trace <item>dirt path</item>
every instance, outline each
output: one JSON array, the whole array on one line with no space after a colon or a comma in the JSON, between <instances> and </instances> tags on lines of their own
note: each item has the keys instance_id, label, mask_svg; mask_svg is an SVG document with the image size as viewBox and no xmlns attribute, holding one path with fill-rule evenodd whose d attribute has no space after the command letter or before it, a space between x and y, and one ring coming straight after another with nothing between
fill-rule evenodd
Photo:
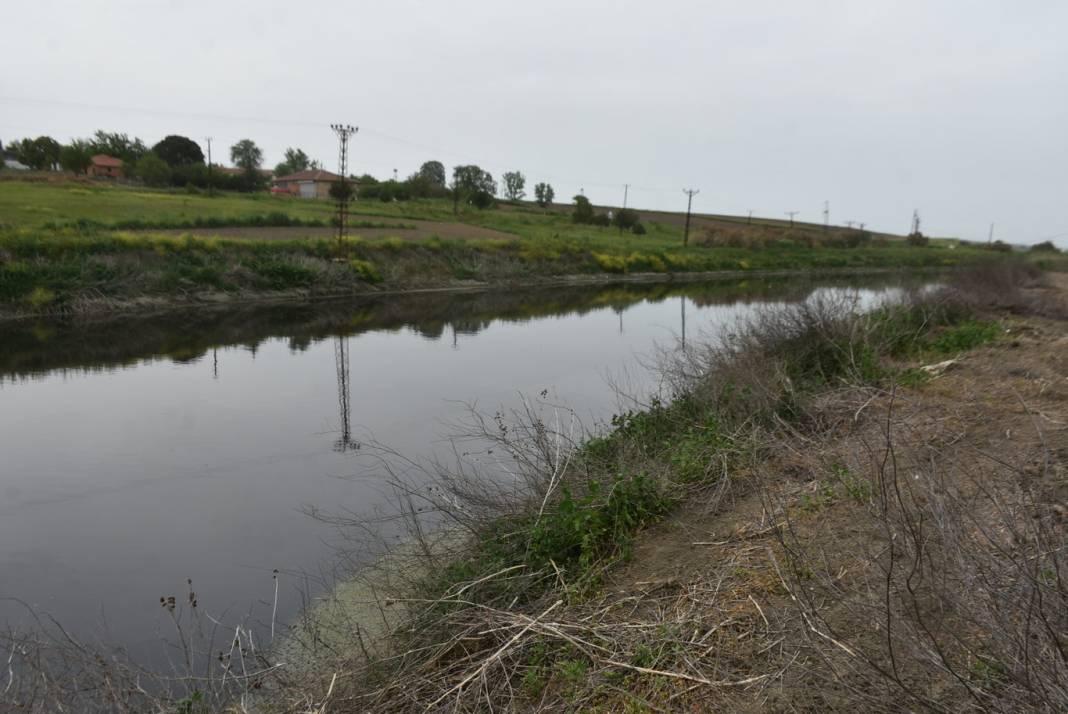
<instances>
[{"instance_id":1,"label":"dirt path","mask_svg":"<svg viewBox=\"0 0 1068 714\"><path fill-rule=\"evenodd\" d=\"M509 240L519 238L515 234L467 224L404 219L368 219L367 222L406 227L374 228L363 228L358 225L363 219L354 216L350 235L372 240L395 237L407 240L422 240L435 236L445 239L500 239ZM152 231L173 235L192 235L202 237L214 237L267 240L288 240L312 238L328 238L336 235L336 229L329 227L230 227L226 228L201 228L160 231Z\"/></svg>"}]
</instances>

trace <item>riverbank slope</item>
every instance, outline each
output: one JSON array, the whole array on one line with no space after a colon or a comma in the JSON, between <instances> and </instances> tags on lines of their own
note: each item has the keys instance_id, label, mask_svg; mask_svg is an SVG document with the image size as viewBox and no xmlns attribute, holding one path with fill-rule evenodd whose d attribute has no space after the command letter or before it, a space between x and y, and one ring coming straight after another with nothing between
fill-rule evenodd
<instances>
[{"instance_id":1,"label":"riverbank slope","mask_svg":"<svg viewBox=\"0 0 1068 714\"><path fill-rule=\"evenodd\" d=\"M817 304L759 318L726 347L688 355L669 368L677 399L618 417L615 432L569 451L559 426L539 419L498 426L497 446L513 449L528 491L518 504L493 491L470 492L470 482L449 471L437 473L446 498L418 497L472 532L471 550L426 556L436 577L414 584L416 595L389 604L407 608L406 624L393 627L393 646L369 668L356 660L323 662L319 692L332 681L331 703L339 711L384 711L513 709L535 711L867 711L1058 710L1068 705L1063 638L1068 616L1065 544L1068 440L1068 280L1057 274L1038 278L1017 266L964 276L954 287L862 316Z\"/></svg>"}]
</instances>

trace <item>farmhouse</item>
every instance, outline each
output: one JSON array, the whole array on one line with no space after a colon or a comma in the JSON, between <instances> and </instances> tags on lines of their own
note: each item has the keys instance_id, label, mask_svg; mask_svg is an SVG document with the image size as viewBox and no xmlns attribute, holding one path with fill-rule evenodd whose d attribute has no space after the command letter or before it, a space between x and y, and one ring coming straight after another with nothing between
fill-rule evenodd
<instances>
[{"instance_id":1,"label":"farmhouse","mask_svg":"<svg viewBox=\"0 0 1068 714\"><path fill-rule=\"evenodd\" d=\"M98 154L91 157L91 163L87 170L88 176L102 178L121 178L124 176L123 167L123 162L118 158L102 154Z\"/></svg>"},{"instance_id":2,"label":"farmhouse","mask_svg":"<svg viewBox=\"0 0 1068 714\"><path fill-rule=\"evenodd\" d=\"M321 169L310 169L275 178L274 188L304 198L329 198L329 192L332 184L341 180L341 176Z\"/></svg>"}]
</instances>

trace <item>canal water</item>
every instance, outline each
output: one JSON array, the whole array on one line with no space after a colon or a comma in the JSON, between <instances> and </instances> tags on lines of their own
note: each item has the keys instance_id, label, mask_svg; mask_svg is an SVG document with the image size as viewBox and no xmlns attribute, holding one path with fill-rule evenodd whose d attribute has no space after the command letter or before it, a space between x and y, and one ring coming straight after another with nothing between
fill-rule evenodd
<instances>
[{"instance_id":1,"label":"canal water","mask_svg":"<svg viewBox=\"0 0 1068 714\"><path fill-rule=\"evenodd\" d=\"M278 621L292 619L306 598L329 586L338 544L346 535L306 514L308 508L362 513L383 504L381 463L365 457L372 440L418 459L449 448L450 423L464 417L469 404L491 414L540 395L572 407L588 429L604 423L621 408L613 384L622 381L635 395L650 395L660 384L648 360L655 351L709 335L760 304L804 300L816 290L861 288L868 297L893 288L898 278L859 285L786 281L632 285L414 296L194 311L109 319L47 320L0 324L0 625L26 627L30 609L50 615L81 639L118 644L149 660L168 631L160 597L183 597L191 579L201 607L224 621L249 615L266 622L274 605L274 572L279 571Z\"/></svg>"}]
</instances>

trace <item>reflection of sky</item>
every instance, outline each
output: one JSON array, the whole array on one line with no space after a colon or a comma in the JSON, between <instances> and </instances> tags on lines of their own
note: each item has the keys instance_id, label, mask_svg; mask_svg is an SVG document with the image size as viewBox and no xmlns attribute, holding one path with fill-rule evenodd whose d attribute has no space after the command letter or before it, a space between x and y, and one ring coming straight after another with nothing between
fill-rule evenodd
<instances>
[{"instance_id":1,"label":"reflection of sky","mask_svg":"<svg viewBox=\"0 0 1068 714\"><path fill-rule=\"evenodd\" d=\"M228 608L245 609L272 596L271 570L313 570L329 562L331 531L299 512L301 505L365 511L381 500L373 472L356 481L339 478L360 474L368 461L332 450L339 424L334 338L295 351L281 338L265 341L254 354L244 347L218 350L218 379L214 379L212 353L192 362L147 361L125 368L81 374L71 372L0 385L0 597L19 597L49 611L82 633L105 614L118 640L134 643L152 631L160 595L181 594L186 578L192 578L203 605L215 612ZM519 405L519 393L533 396L546 389L574 408L587 426L612 414L618 403L604 376L626 374L631 389L646 393L655 384L638 360L658 342L671 346L681 329L682 298L636 303L620 313L611 309L518 322L494 322L477 335L445 333L431 340L413 330L371 331L348 339L354 438L373 437L407 455L419 455L444 447L445 422L462 418L466 401L488 412ZM699 307L686 303L687 334L706 334L753 307ZM298 604L294 591L284 592L279 614L290 615ZM0 602L0 620L11 612Z\"/></svg>"}]
</instances>

